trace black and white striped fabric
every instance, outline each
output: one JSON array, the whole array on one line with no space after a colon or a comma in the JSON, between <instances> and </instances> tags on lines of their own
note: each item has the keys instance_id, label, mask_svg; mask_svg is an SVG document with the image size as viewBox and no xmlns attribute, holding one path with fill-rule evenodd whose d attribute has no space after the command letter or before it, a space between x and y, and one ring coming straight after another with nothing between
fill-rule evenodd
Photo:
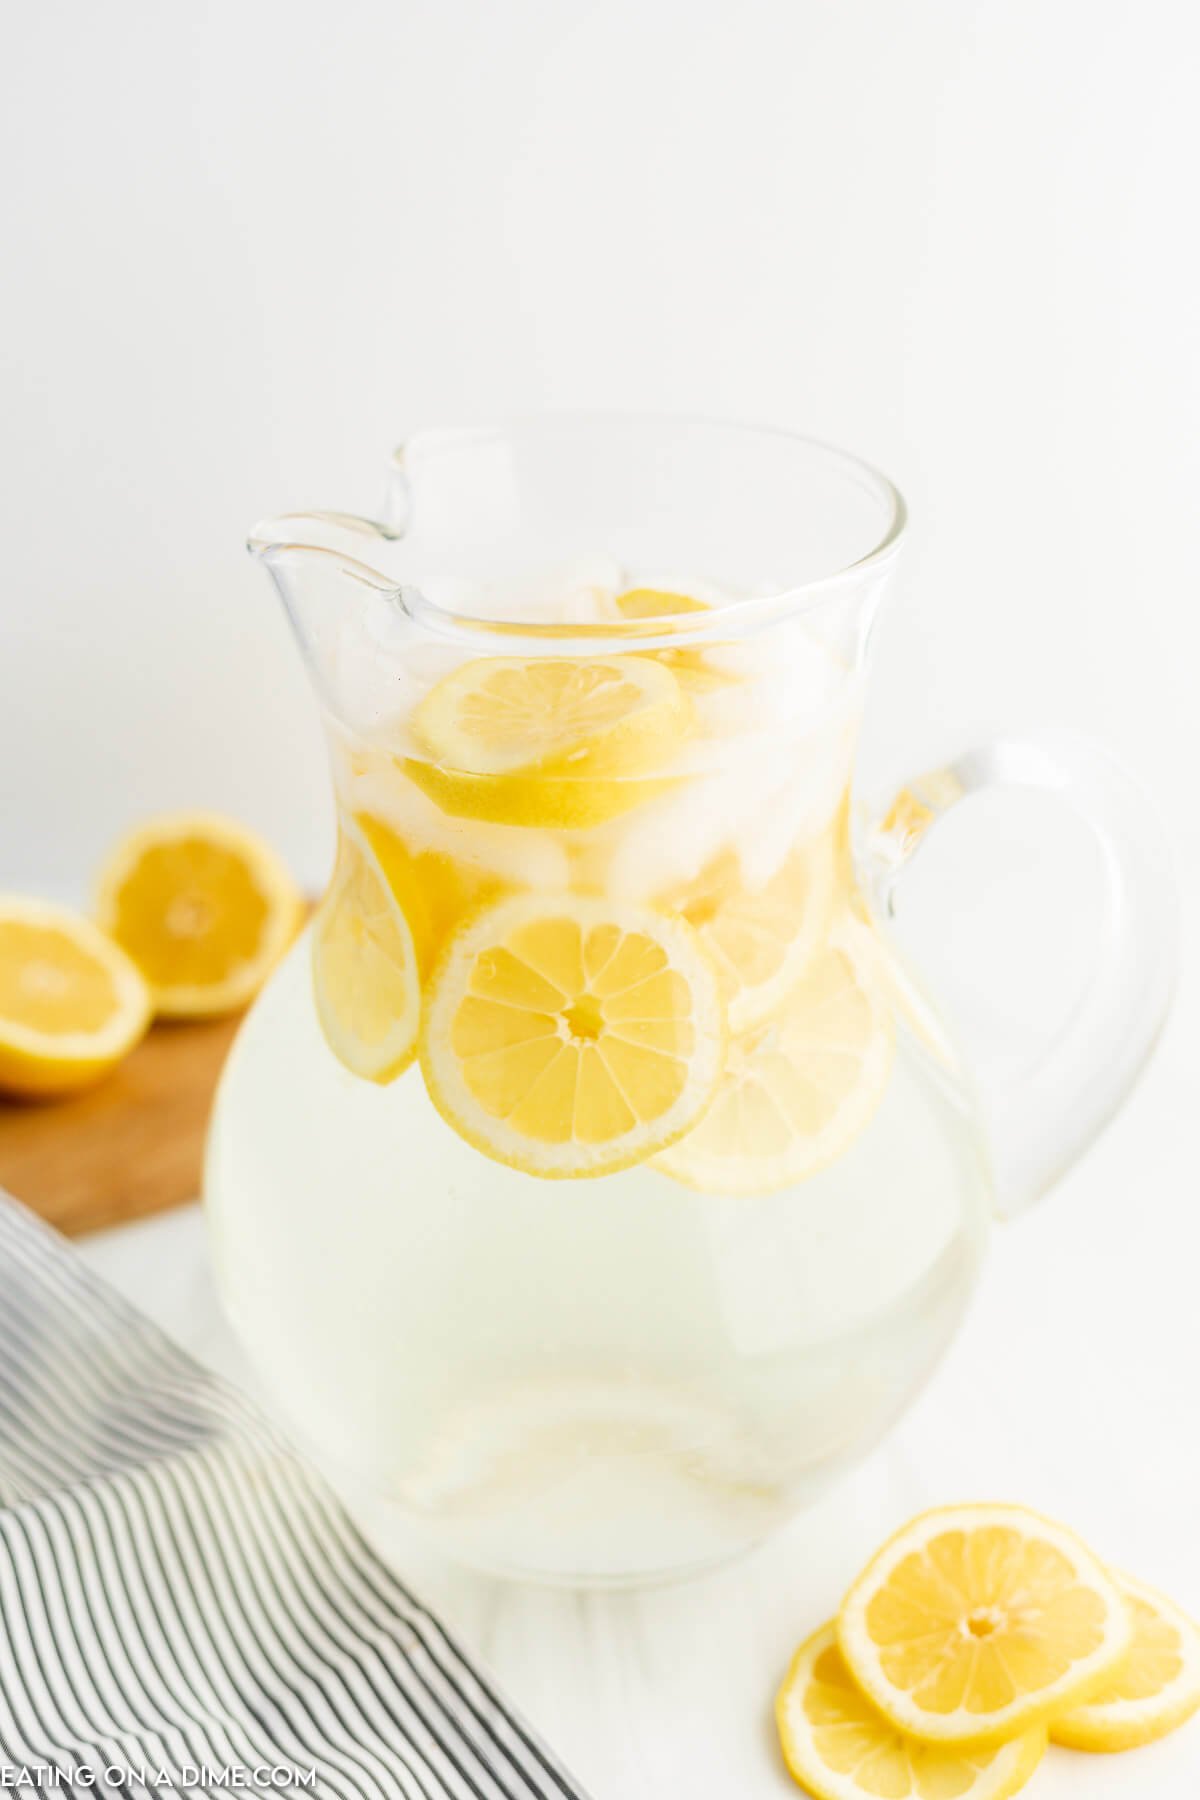
<instances>
[{"instance_id":1,"label":"black and white striped fabric","mask_svg":"<svg viewBox=\"0 0 1200 1800\"><path fill-rule=\"evenodd\" d=\"M245 1399L200 1367L88 1272L63 1241L11 1200L0 1199L0 1784L86 1795L104 1791L148 1799L166 1789L308 1791L333 1800L577 1800L582 1793L447 1633L364 1543L331 1494Z\"/></svg>"}]
</instances>

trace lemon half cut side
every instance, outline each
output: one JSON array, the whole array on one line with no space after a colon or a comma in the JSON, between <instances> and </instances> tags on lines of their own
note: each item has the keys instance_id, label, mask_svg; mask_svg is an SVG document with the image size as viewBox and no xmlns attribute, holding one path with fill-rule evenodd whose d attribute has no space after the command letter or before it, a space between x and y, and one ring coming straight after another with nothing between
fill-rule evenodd
<instances>
[{"instance_id":1,"label":"lemon half cut side","mask_svg":"<svg viewBox=\"0 0 1200 1800\"><path fill-rule=\"evenodd\" d=\"M111 852L100 873L97 895L97 919L136 963L152 990L156 1012L165 1017L205 1017L236 1011L253 997L296 936L304 911L302 896L283 862L267 843L237 822L212 813L178 813L152 818L126 835Z\"/></svg>"},{"instance_id":2,"label":"lemon half cut side","mask_svg":"<svg viewBox=\"0 0 1200 1800\"><path fill-rule=\"evenodd\" d=\"M86 1087L107 1073L141 1039L153 1015L150 993L134 962L90 920L68 908L42 901L0 896L0 1092L23 1098L53 1097Z\"/></svg>"}]
</instances>

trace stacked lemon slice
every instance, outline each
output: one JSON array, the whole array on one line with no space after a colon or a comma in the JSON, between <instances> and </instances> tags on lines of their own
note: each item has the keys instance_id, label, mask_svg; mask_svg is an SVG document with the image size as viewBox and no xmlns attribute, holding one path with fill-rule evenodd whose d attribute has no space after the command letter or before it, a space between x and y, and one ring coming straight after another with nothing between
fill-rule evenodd
<instances>
[{"instance_id":1,"label":"stacked lemon slice","mask_svg":"<svg viewBox=\"0 0 1200 1800\"><path fill-rule=\"evenodd\" d=\"M914 1520L885 1545L851 1587L838 1617L799 1648L777 1697L776 1715L785 1762L800 1785L817 1800L1001 1800L1023 1788L1042 1759L1048 1740L1084 1749L1119 1750L1159 1738L1200 1708L1200 1632L1162 1596L1107 1571L1075 1534L1020 1507L996 1505L942 1509Z\"/></svg>"}]
</instances>

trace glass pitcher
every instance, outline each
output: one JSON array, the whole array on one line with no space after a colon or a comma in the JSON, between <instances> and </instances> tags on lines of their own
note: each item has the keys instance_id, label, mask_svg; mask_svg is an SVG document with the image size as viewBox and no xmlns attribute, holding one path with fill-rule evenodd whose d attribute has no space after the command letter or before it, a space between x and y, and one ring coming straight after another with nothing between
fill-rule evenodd
<instances>
[{"instance_id":1,"label":"glass pitcher","mask_svg":"<svg viewBox=\"0 0 1200 1800\"><path fill-rule=\"evenodd\" d=\"M892 484L856 459L788 433L596 415L419 436L394 458L383 520L313 512L263 523L250 541L281 595L324 714L340 825L337 865L315 920L247 1018L225 1071L212 1126L205 1184L219 1279L243 1343L299 1436L346 1485L425 1523L454 1557L499 1573L562 1583L623 1584L696 1571L754 1544L868 1450L913 1397L947 1344L970 1297L994 1204L1011 1211L1043 1190L1112 1113L1149 1052L1170 998L1175 918L1162 842L1138 791L1102 754L1065 740L1002 741L906 787L874 822L850 802L869 630L901 542L905 509ZM1108 907L1102 963L1076 1011L1020 1090L990 1096L991 1137L947 1032L889 940L886 923L900 871L930 825L963 797L996 783L1050 789L1089 823L1102 847Z\"/></svg>"}]
</instances>

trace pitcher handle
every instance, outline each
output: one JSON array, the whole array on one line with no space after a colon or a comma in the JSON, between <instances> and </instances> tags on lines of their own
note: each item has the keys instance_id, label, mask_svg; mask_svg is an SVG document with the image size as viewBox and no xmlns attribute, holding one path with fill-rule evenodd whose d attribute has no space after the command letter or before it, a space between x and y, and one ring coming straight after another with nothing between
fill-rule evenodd
<instances>
[{"instance_id":1,"label":"pitcher handle","mask_svg":"<svg viewBox=\"0 0 1200 1800\"><path fill-rule=\"evenodd\" d=\"M899 878L929 830L948 810L982 791L998 788L1036 789L1055 795L1087 825L1102 854L1106 900L1097 966L1079 1004L1032 1069L1017 1083L1000 1086L987 1095L999 1212L1011 1216L1042 1195L1088 1145L1123 1101L1149 1056L1170 1006L1177 960L1178 917L1171 860L1165 835L1143 790L1107 751L1070 733L1049 732L994 740L921 777L898 792L884 818L867 833L867 868L874 904L893 915Z\"/></svg>"}]
</instances>

